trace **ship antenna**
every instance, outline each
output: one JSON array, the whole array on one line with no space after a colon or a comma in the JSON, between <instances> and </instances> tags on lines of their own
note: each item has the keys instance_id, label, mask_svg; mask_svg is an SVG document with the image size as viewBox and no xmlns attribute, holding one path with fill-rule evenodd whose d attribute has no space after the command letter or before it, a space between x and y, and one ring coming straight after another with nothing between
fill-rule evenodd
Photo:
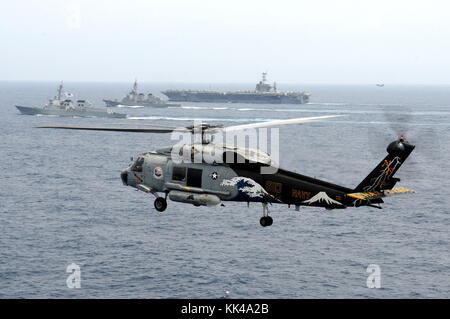
<instances>
[{"instance_id":1,"label":"ship antenna","mask_svg":"<svg viewBox=\"0 0 450 319\"><path fill-rule=\"evenodd\" d=\"M138 86L137 82L137 78L135 78L135 81L133 87L133 91L137 93L137 86Z\"/></svg>"},{"instance_id":2,"label":"ship antenna","mask_svg":"<svg viewBox=\"0 0 450 319\"><path fill-rule=\"evenodd\" d=\"M60 99L61 101L61 97L63 88L63 81L61 81L60 85L58 87L58 92L57 90L58 96L57 95L59 101Z\"/></svg>"}]
</instances>

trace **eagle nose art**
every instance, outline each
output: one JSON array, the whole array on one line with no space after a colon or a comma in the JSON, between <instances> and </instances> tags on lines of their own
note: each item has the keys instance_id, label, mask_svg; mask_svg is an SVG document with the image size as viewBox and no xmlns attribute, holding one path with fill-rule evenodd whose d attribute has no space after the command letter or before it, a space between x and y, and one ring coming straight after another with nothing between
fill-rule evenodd
<instances>
[{"instance_id":1,"label":"eagle nose art","mask_svg":"<svg viewBox=\"0 0 450 319\"><path fill-rule=\"evenodd\" d=\"M128 172L129 171L125 170L121 172L121 178L124 185L128 185Z\"/></svg>"}]
</instances>

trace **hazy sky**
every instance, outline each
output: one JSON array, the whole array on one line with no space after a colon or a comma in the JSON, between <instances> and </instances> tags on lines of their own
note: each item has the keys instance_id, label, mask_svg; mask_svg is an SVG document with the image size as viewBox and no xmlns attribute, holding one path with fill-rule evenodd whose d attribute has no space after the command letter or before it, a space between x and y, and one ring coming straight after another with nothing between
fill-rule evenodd
<instances>
[{"instance_id":1,"label":"hazy sky","mask_svg":"<svg viewBox=\"0 0 450 319\"><path fill-rule=\"evenodd\" d=\"M202 82L207 83L255 82L265 70L269 72L269 79L284 83L343 83L450 84L450 1L382 0L371 1L329 0L294 1L282 0L221 0L154 0L13 0L0 0L0 80L132 81L136 76L142 81Z\"/></svg>"}]
</instances>

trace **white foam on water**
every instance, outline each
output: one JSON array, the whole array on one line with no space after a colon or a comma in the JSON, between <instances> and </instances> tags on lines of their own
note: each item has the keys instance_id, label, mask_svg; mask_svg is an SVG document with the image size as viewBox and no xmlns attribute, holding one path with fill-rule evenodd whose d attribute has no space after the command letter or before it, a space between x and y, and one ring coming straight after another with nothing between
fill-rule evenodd
<instances>
[{"instance_id":1,"label":"white foam on water","mask_svg":"<svg viewBox=\"0 0 450 319\"><path fill-rule=\"evenodd\" d=\"M254 111L261 110L263 109L248 108L239 108L236 110L241 111Z\"/></svg>"},{"instance_id":2,"label":"white foam on water","mask_svg":"<svg viewBox=\"0 0 450 319\"><path fill-rule=\"evenodd\" d=\"M142 108L145 106L134 105L136 106L121 105L117 105L117 107L122 108Z\"/></svg>"},{"instance_id":3,"label":"white foam on water","mask_svg":"<svg viewBox=\"0 0 450 319\"><path fill-rule=\"evenodd\" d=\"M228 107L216 107L198 106L181 106L182 109L186 109L201 110L226 110L230 108ZM176 107L179 108L181 107Z\"/></svg>"},{"instance_id":4,"label":"white foam on water","mask_svg":"<svg viewBox=\"0 0 450 319\"><path fill-rule=\"evenodd\" d=\"M311 103L307 103L303 105L315 105L332 106L339 106L348 105L347 103L337 102L324 102L320 103L310 102Z\"/></svg>"},{"instance_id":5,"label":"white foam on water","mask_svg":"<svg viewBox=\"0 0 450 319\"><path fill-rule=\"evenodd\" d=\"M214 121L227 122L257 122L270 121L274 119L258 118L259 119L251 118L238 118L240 119L232 118L206 118L184 117L172 117L152 116L138 116L134 117L129 117L126 119L135 120L161 120L184 121L197 121L210 122Z\"/></svg>"},{"instance_id":6,"label":"white foam on water","mask_svg":"<svg viewBox=\"0 0 450 319\"><path fill-rule=\"evenodd\" d=\"M193 109L197 110L208 109L208 107L198 106L181 106L182 109Z\"/></svg>"}]
</instances>

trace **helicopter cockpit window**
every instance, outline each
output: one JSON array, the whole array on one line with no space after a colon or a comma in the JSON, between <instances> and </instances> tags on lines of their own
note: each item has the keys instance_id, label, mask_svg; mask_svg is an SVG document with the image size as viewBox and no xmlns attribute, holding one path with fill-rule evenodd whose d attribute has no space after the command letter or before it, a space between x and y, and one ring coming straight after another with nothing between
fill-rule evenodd
<instances>
[{"instance_id":1,"label":"helicopter cockpit window","mask_svg":"<svg viewBox=\"0 0 450 319\"><path fill-rule=\"evenodd\" d=\"M173 167L172 180L177 181L184 181L186 177L186 167Z\"/></svg>"},{"instance_id":2,"label":"helicopter cockpit window","mask_svg":"<svg viewBox=\"0 0 450 319\"><path fill-rule=\"evenodd\" d=\"M144 158L141 157L136 160L136 161L133 165L131 169L132 171L137 172L142 172L143 170Z\"/></svg>"}]
</instances>

